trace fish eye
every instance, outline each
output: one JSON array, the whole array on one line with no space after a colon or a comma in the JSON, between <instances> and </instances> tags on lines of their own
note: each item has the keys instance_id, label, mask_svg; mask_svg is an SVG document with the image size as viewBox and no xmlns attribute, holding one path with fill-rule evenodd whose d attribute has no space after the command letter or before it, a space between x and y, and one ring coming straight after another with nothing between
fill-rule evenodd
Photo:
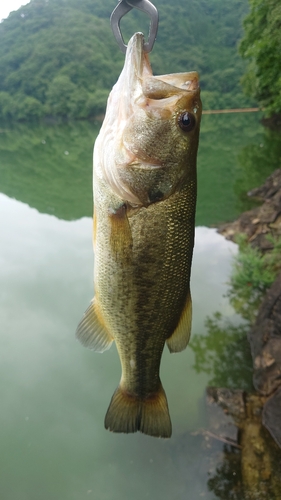
<instances>
[{"instance_id":1,"label":"fish eye","mask_svg":"<svg viewBox=\"0 0 281 500\"><path fill-rule=\"evenodd\" d=\"M178 116L178 124L181 129L185 132L190 132L194 127L196 123L196 119L195 119L194 115L186 111L185 111Z\"/></svg>"}]
</instances>

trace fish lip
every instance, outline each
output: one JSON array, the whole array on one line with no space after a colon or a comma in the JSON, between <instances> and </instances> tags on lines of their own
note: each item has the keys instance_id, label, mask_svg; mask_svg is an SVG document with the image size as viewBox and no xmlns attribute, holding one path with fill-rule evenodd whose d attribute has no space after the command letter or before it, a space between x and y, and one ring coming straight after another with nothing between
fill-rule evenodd
<instances>
[{"instance_id":1,"label":"fish lip","mask_svg":"<svg viewBox=\"0 0 281 500\"><path fill-rule=\"evenodd\" d=\"M127 78L128 86L131 90L136 88L136 84L141 83L142 91L139 90L140 95L145 95L146 93L145 87L149 80L152 81L162 83L168 95L176 94L180 91L196 92L199 88L199 77L196 71L160 75L153 75L152 69L150 63L148 54L144 50L144 36L142 32L138 32L133 35L128 44L124 67L124 72L127 73ZM133 72L131 71L132 67L135 68ZM135 79L134 86L132 84Z\"/></svg>"},{"instance_id":2,"label":"fish lip","mask_svg":"<svg viewBox=\"0 0 281 500\"><path fill-rule=\"evenodd\" d=\"M161 164L156 164L147 162L143 162L142 161L138 162L134 162L129 165L129 166L137 169L148 170L152 170L161 169L165 168L165 166Z\"/></svg>"},{"instance_id":3,"label":"fish lip","mask_svg":"<svg viewBox=\"0 0 281 500\"><path fill-rule=\"evenodd\" d=\"M124 72L125 78L123 81L123 87L127 85L128 91L128 96L136 103L142 103L144 98L161 100L171 96L177 96L181 93L197 93L199 89L199 78L198 73L194 71L170 74L158 75L153 75L152 69L150 63L148 54L144 50L144 36L142 32L138 32L133 35L128 44L124 67Z\"/></svg>"},{"instance_id":4,"label":"fish lip","mask_svg":"<svg viewBox=\"0 0 281 500\"><path fill-rule=\"evenodd\" d=\"M149 61L148 54L144 50L144 36L142 32L138 32L133 35L128 44L125 62L125 66L133 66L135 70L134 75L137 78L142 78L143 74L145 73L152 76L152 69Z\"/></svg>"},{"instance_id":5,"label":"fish lip","mask_svg":"<svg viewBox=\"0 0 281 500\"><path fill-rule=\"evenodd\" d=\"M171 73L173 74L158 75L154 76L155 79L167 84L172 87L174 87L178 90L184 90L190 92L198 91L200 87L199 84L199 74L195 71L189 71L191 72Z\"/></svg>"}]
</instances>

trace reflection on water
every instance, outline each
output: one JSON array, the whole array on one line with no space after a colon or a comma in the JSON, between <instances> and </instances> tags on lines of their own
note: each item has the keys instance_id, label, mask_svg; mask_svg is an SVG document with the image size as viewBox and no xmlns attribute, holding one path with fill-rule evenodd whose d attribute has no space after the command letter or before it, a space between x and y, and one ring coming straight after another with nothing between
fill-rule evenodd
<instances>
[{"instance_id":1,"label":"reflection on water","mask_svg":"<svg viewBox=\"0 0 281 500\"><path fill-rule=\"evenodd\" d=\"M74 338L74 331L86 304L92 298L92 263L91 218L85 218L75 221L62 221L51 215L42 214L22 203L0 195L0 211L6 217L1 219L1 260L0 277L2 286L1 305L2 332L1 339L1 431L2 459L0 488L1 498L8 500L82 499L86 495L101 499L122 498L185 499L187 492L195 499L202 493L211 500L207 485L207 469L200 437L190 436L192 431L205 426L204 391L211 375L194 371L194 355L190 347L183 353L172 356L165 350L162 363L161 376L168 397L174 429L171 440L159 440L138 434L129 436L111 434L103 428L104 414L120 376L119 360L115 348L102 355L83 349ZM225 283L235 245L226 241L212 229L199 228L196 233L196 242L199 252L195 253L192 291L194 302L194 335L205 331L201 319L204 314L205 304L200 304L202 291L213 299L206 307L210 314L217 310L227 287ZM199 269L210 258L209 276L200 275ZM233 314L230 308L225 307L229 315Z\"/></svg>"},{"instance_id":2,"label":"reflection on water","mask_svg":"<svg viewBox=\"0 0 281 500\"><path fill-rule=\"evenodd\" d=\"M241 323L241 318L238 325L235 325L224 317L218 311L211 317L207 317L205 324L207 330L207 334L196 335L191 342L190 346L195 354L195 361L194 368L198 373L202 372L212 374L212 376L209 381L209 385L219 387L227 387L230 389L241 389L249 391L253 390L252 379L252 361L250 347L247 337L250 325Z\"/></svg>"},{"instance_id":3,"label":"reflection on water","mask_svg":"<svg viewBox=\"0 0 281 500\"><path fill-rule=\"evenodd\" d=\"M99 126L92 123L83 122L56 126L18 125L10 129L0 128L0 191L11 197L28 204L43 213L53 214L62 219L71 220L92 215L92 148ZM202 120L198 164L198 182L197 225L216 225L220 222L233 219L250 205L244 194L253 187L259 185L272 170L280 159L280 142L274 132L263 129L259 123L257 114L247 114L237 115L205 115Z\"/></svg>"},{"instance_id":4,"label":"reflection on water","mask_svg":"<svg viewBox=\"0 0 281 500\"><path fill-rule=\"evenodd\" d=\"M208 488L216 494L216 498L223 500L280 500L281 484L281 455L280 450L267 431L263 426L261 415L263 402L259 395L246 393L242 391L233 391L228 400L229 406L224 407L224 400L223 391L227 394L226 390L217 389L217 393L221 416L217 415L217 420L232 419L233 425L239 429L239 445L226 445L217 454L217 458L209 470ZM216 389L209 389L209 393L215 394ZM239 400L242 405L238 404Z\"/></svg>"},{"instance_id":5,"label":"reflection on water","mask_svg":"<svg viewBox=\"0 0 281 500\"><path fill-rule=\"evenodd\" d=\"M207 330L207 334L199 334L192 339L190 346L195 354L195 363L194 368L199 373L203 372L214 375L209 381L209 385L219 387L226 387L232 389L240 389L250 391L253 389L252 382L252 362L249 343L247 339L247 334L249 330L249 325L241 323L241 318L237 326L221 315L221 313L217 312L211 317L207 317L205 324Z\"/></svg>"},{"instance_id":6,"label":"reflection on water","mask_svg":"<svg viewBox=\"0 0 281 500\"><path fill-rule=\"evenodd\" d=\"M233 446L225 445L224 444L219 463L216 469L208 481L209 488L216 496L215 498L222 500L244 500L245 498L243 488L241 469L241 451Z\"/></svg>"},{"instance_id":7,"label":"reflection on water","mask_svg":"<svg viewBox=\"0 0 281 500\"><path fill-rule=\"evenodd\" d=\"M33 125L18 125L11 129L4 128L0 130L0 191L11 197L26 203L43 213L55 214L60 219L71 220L92 215L92 156L93 144L98 131L98 126L85 122L72 124L66 124L61 126Z\"/></svg>"},{"instance_id":8,"label":"reflection on water","mask_svg":"<svg viewBox=\"0 0 281 500\"><path fill-rule=\"evenodd\" d=\"M200 142L198 160L198 191L197 224L214 225L237 218L242 212L253 207L254 202L248 199L246 193L251 189L262 184L275 168L279 168L281 148L280 134L268 129L264 129L259 122L260 114L252 114L247 113L236 115L211 115L203 116L200 137Z\"/></svg>"},{"instance_id":9,"label":"reflection on water","mask_svg":"<svg viewBox=\"0 0 281 500\"><path fill-rule=\"evenodd\" d=\"M93 137L98 131L91 123L73 125L32 127L22 126L0 132L0 192L0 224L1 228L0 265L1 355L0 372L1 426L0 497L6 500L80 500L86 497L102 500L121 499L185 500L222 498L218 488L230 488L226 465L221 468L221 487L208 481L216 469L205 438L195 432L207 426L205 406L205 389L211 382L248 388L249 375L241 346L243 328L241 320L233 311L226 296L232 257L237 250L235 245L206 227L197 227L191 286L194 311L191 347L182 353L171 356L165 348L160 374L167 394L173 425L172 440L159 440L142 435L114 435L103 429L104 415L120 376L119 360L114 346L102 355L86 351L74 338L75 329L93 294L92 276L93 260L91 236L92 189L91 182ZM233 184L243 174L238 160L239 146L245 147L260 140L263 134L255 117L244 119L204 117L199 158L199 177L198 224L207 225L235 216L238 203ZM228 327L219 320L211 319L217 310L230 321ZM218 457L225 461L223 443L215 442ZM226 363L230 356L234 365Z\"/></svg>"}]
</instances>

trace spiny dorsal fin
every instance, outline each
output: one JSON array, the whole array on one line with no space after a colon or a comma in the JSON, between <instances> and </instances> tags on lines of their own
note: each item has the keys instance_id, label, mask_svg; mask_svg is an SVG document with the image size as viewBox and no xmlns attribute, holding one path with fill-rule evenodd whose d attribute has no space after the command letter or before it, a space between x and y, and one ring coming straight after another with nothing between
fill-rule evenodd
<instances>
[{"instance_id":1,"label":"spiny dorsal fin","mask_svg":"<svg viewBox=\"0 0 281 500\"><path fill-rule=\"evenodd\" d=\"M101 323L98 316L97 311L97 306L95 298L94 298L85 313L77 328L76 332L76 336L78 339L84 346L97 352L103 352L110 348L111 344L114 340Z\"/></svg>"},{"instance_id":2,"label":"spiny dorsal fin","mask_svg":"<svg viewBox=\"0 0 281 500\"><path fill-rule=\"evenodd\" d=\"M190 292L189 293L186 302L179 321L178 325L171 336L165 341L171 353L179 352L185 349L189 341L191 331L192 311L192 304Z\"/></svg>"}]
</instances>

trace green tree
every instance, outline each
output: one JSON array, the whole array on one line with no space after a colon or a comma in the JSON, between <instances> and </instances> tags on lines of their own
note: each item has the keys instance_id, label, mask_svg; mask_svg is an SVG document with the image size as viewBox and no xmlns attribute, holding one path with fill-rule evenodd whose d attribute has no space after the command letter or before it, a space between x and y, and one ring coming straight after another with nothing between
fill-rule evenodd
<instances>
[{"instance_id":1,"label":"green tree","mask_svg":"<svg viewBox=\"0 0 281 500\"><path fill-rule=\"evenodd\" d=\"M7 120L15 118L16 114L16 108L15 103L12 97L8 92L0 91L0 116L5 120Z\"/></svg>"},{"instance_id":2,"label":"green tree","mask_svg":"<svg viewBox=\"0 0 281 500\"><path fill-rule=\"evenodd\" d=\"M230 280L230 287L227 295L228 295L231 304L238 313L247 320L253 322L256 316L259 307L266 291L273 283L280 271L281 264L280 261L281 238L276 239L268 237L273 247L272 251L264 254L258 249L251 246L247 241L246 235L241 234L236 239L239 246L239 252L235 258L232 274Z\"/></svg>"},{"instance_id":3,"label":"green tree","mask_svg":"<svg viewBox=\"0 0 281 500\"><path fill-rule=\"evenodd\" d=\"M73 94L76 95L77 88L75 84L71 82L68 76L64 75L61 75L54 78L48 89L47 94L47 105L49 106L51 114L65 117L69 117L73 112L74 107L72 102ZM75 96L74 101L75 103Z\"/></svg>"},{"instance_id":4,"label":"green tree","mask_svg":"<svg viewBox=\"0 0 281 500\"><path fill-rule=\"evenodd\" d=\"M246 94L255 98L264 109L268 116L281 113L281 10L281 4L280 0L249 0L251 9L249 15L245 18L244 23L245 34L240 46L240 52L242 57L249 60L248 70L242 79L242 83L244 87Z\"/></svg>"},{"instance_id":5,"label":"green tree","mask_svg":"<svg viewBox=\"0 0 281 500\"><path fill-rule=\"evenodd\" d=\"M102 89L98 89L93 93L89 95L89 98L87 103L88 115L91 116L95 116L104 113L106 108L106 104L108 96L108 91Z\"/></svg>"},{"instance_id":6,"label":"green tree","mask_svg":"<svg viewBox=\"0 0 281 500\"><path fill-rule=\"evenodd\" d=\"M0 119L23 120L21 103L28 97L36 99L42 105L37 107L38 116L50 114L70 119L89 118L104 112L107 97L123 66L124 55L118 48L110 27L109 16L116 4L116 0L32 0L13 13L0 24L0 92L5 92L10 108L5 104L0 106ZM159 31L151 58L153 73L158 74L197 70L200 74L204 108L242 107L251 103L241 92L239 81L245 69L245 63L237 53L237 44L242 35L242 20L249 9L245 0L207 0L161 0L153 0L160 13ZM137 9L133 9L121 20L121 29L126 42L135 31L143 31L147 37L149 18ZM31 103L29 99L25 119L35 118Z\"/></svg>"}]
</instances>

